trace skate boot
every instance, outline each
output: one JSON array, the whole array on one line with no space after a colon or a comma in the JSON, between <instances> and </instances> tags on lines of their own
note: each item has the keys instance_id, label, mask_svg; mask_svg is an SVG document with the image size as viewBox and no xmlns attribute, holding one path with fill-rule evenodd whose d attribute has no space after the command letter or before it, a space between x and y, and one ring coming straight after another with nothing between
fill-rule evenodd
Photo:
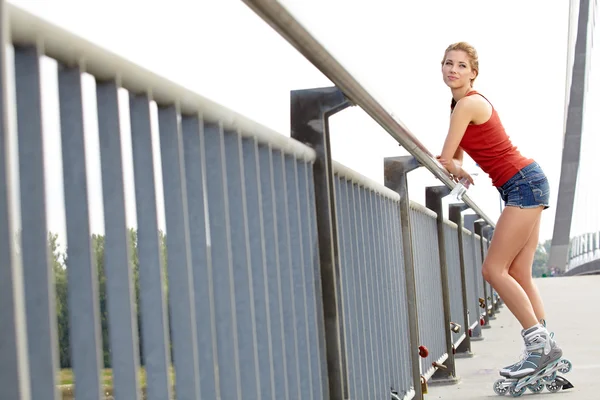
<instances>
[{"instance_id":1,"label":"skate boot","mask_svg":"<svg viewBox=\"0 0 600 400\"><path fill-rule=\"evenodd\" d=\"M529 353L527 349L527 344L525 338L525 330L521 330L521 334L525 342L525 348L522 353L519 360L515 363L500 369L499 372L500 375L507 378L511 377L511 372L522 364L524 359L527 358ZM549 332L549 338L552 347L557 347L556 341L554 339L554 332ZM545 328L545 322L544 325Z\"/></svg>"},{"instance_id":2,"label":"skate boot","mask_svg":"<svg viewBox=\"0 0 600 400\"><path fill-rule=\"evenodd\" d=\"M542 370L547 366L559 360L562 356L562 351L551 337L549 333L543 325L539 324L527 330L523 333L526 346L526 353L520 363L519 363L507 373L509 378L521 378L525 376L530 375Z\"/></svg>"},{"instance_id":3,"label":"skate boot","mask_svg":"<svg viewBox=\"0 0 600 400\"><path fill-rule=\"evenodd\" d=\"M494 389L497 394L503 395L509 393L514 397L520 396L528 388L533 392L539 392L545 387L552 392L573 387L566 379L557 376L557 372L566 373L571 370L571 363L567 360L561 360L562 351L553 339L553 335L549 333L543 325L539 324L522 332L524 338L525 350L520 361L511 366L506 367L506 371L500 372L509 379L500 379L494 385Z\"/></svg>"}]
</instances>

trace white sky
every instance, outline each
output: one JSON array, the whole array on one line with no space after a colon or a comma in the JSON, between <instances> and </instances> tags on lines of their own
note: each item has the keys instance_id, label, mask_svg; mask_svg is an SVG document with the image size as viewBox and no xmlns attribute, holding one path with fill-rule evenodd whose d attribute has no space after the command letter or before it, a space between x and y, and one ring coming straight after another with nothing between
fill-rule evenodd
<instances>
[{"instance_id":1,"label":"white sky","mask_svg":"<svg viewBox=\"0 0 600 400\"><path fill-rule=\"evenodd\" d=\"M549 177L552 190L552 208L543 214L540 240L551 239L558 187L562 146L568 13L569 0L530 0L526 2L516 0L410 1L286 0L282 1L358 80L365 86L435 154L440 152L448 128L450 92L441 80L440 63L446 45L459 40L469 41L477 48L480 58L480 74L474 86L493 103L513 141L525 155L539 162ZM173 0L166 2L151 0L10 0L14 4L278 131L289 137L289 91L294 89L328 86L332 83L239 0ZM332 154L337 161L382 184L383 157L407 154L359 108L354 107L332 117ZM62 168L59 162L60 146L55 70L51 62L43 61L43 99L48 175L47 181L49 229L64 233L64 215L62 193ZM96 122L88 117L86 123L89 157L91 223L93 232L103 231L101 190ZM598 199L589 184L579 190L572 233L599 229L599 213L590 205ZM599 117L587 112L581 167L586 173L586 180L600 178L594 157L600 144L598 137ZM480 174L469 194L491 218L499 216L499 197L486 175ZM409 182L413 201L424 203L424 186L439 184L425 170L413 172ZM598 67L593 67L587 109L594 110L600 105ZM94 115L95 98L87 79L84 90L85 112ZM133 200L132 172L125 171L127 196ZM131 201L128 205L129 225L135 224L135 208ZM159 221L164 228L164 217L161 211ZM159 198L162 194L162 184L158 182Z\"/></svg>"}]
</instances>

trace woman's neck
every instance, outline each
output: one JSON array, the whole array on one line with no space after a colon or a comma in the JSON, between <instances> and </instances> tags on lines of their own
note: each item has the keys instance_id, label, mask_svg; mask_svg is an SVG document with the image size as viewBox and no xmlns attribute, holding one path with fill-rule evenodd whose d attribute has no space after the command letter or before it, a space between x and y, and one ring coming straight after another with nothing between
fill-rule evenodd
<instances>
[{"instance_id":1,"label":"woman's neck","mask_svg":"<svg viewBox=\"0 0 600 400\"><path fill-rule=\"evenodd\" d=\"M466 94L474 90L471 86L466 86L468 87L462 87L454 89L452 89L452 95L453 99L457 102L461 99L466 96Z\"/></svg>"}]
</instances>

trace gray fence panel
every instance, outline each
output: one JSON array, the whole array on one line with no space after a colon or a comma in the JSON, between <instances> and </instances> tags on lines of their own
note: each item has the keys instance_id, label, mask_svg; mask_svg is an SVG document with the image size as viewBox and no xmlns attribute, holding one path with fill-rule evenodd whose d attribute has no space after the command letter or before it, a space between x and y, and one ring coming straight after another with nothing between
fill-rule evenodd
<instances>
[{"instance_id":1,"label":"gray fence panel","mask_svg":"<svg viewBox=\"0 0 600 400\"><path fill-rule=\"evenodd\" d=\"M318 282L315 275L319 271L314 269L314 264L318 265L318 251L316 243L316 238L312 231L312 227L316 222L316 214L313 203L311 202L312 174L312 163L304 162L299 162L297 167L298 171L299 191L299 208L301 211L301 229L303 257L304 263L302 267L304 271L308 341L308 347L311 377L312 397L315 400L319 400L324 398L324 390L321 363L321 355L319 351L319 338L317 318L318 318L318 311L316 307L316 290L315 285Z\"/></svg>"},{"instance_id":2,"label":"gray fence panel","mask_svg":"<svg viewBox=\"0 0 600 400\"><path fill-rule=\"evenodd\" d=\"M390 223L393 233L390 238L392 242L391 246L393 258L392 257L391 280L395 285L392 289L392 296L394 304L392 308L393 312L392 316L396 321L394 340L398 346L397 360L401 361L399 366L402 378L402 384L401 388L406 393L413 383L411 369L411 361L407 354L410 354L409 327L408 314L406 310L407 306L406 279L405 273L404 256L402 244L404 232L402 232L400 222L400 211L399 202L389 200ZM395 316L400 316L396 320Z\"/></svg>"},{"instance_id":3,"label":"gray fence panel","mask_svg":"<svg viewBox=\"0 0 600 400\"><path fill-rule=\"evenodd\" d=\"M259 154L262 209L264 221L264 240L267 272L266 277L268 284L269 312L270 318L272 341L274 384L275 397L287 398L288 389L283 329L283 324L281 294L281 283L279 267L279 255L277 243L276 217L274 195L272 153L269 146L259 145Z\"/></svg>"},{"instance_id":4,"label":"gray fence panel","mask_svg":"<svg viewBox=\"0 0 600 400\"><path fill-rule=\"evenodd\" d=\"M56 383L58 356L56 348L57 334L55 306L54 280L49 259L45 197L44 162L40 83L40 70L38 52L35 47L14 47L17 112L21 223L21 251L26 313L27 337L31 386L31 396L32 400L56 398Z\"/></svg>"},{"instance_id":5,"label":"gray fence panel","mask_svg":"<svg viewBox=\"0 0 600 400\"><path fill-rule=\"evenodd\" d=\"M377 273L374 259L373 238L374 234L372 224L371 191L362 187L360 190L361 196L363 235L363 244L365 247L365 260L363 266L367 294L368 304L367 315L369 323L368 344L368 350L372 356L373 389L370 394L377 398L382 398L385 392L380 380L382 375L379 364L381 356L378 351L377 346L379 339L377 324L376 303L378 294L376 288Z\"/></svg>"},{"instance_id":6,"label":"gray fence panel","mask_svg":"<svg viewBox=\"0 0 600 400\"><path fill-rule=\"evenodd\" d=\"M101 352L102 346L99 321L98 274L96 265L92 258L88 205L86 167L86 154L84 140L81 77L79 68L67 68L60 65L58 75L63 174L65 201L66 233L68 246L66 263L68 280L69 337L74 376L76 380L75 395L78 399L99 399L102 391L100 383L100 370L102 366Z\"/></svg>"},{"instance_id":7,"label":"gray fence panel","mask_svg":"<svg viewBox=\"0 0 600 400\"><path fill-rule=\"evenodd\" d=\"M137 235L138 247L139 275L143 354L146 374L148 400L163 400L171 397L171 380L170 375L171 357L169 349L170 337L168 329L168 321L165 297L166 286L162 256L159 243L155 184L154 177L154 159L152 146L150 116L150 105L147 95L130 95L130 114L134 177L138 231Z\"/></svg>"},{"instance_id":8,"label":"gray fence panel","mask_svg":"<svg viewBox=\"0 0 600 400\"><path fill-rule=\"evenodd\" d=\"M327 374L327 364L325 342L325 334L321 279L320 264L317 232L316 213L313 168L311 163L306 170L307 175L308 195L308 202L309 210L307 214L311 217L307 220L310 224L310 238L312 256L311 258L312 262L307 267L312 273L314 284L314 304L316 312L315 339L315 348L318 352L319 357L318 361L319 367L312 370L319 372L320 385L312 383L315 390L320 386L321 392L315 395L314 399L324 398L328 398L328 388L329 382Z\"/></svg>"},{"instance_id":9,"label":"gray fence panel","mask_svg":"<svg viewBox=\"0 0 600 400\"><path fill-rule=\"evenodd\" d=\"M469 320L466 329L467 333L469 328L473 328L475 324L479 324L479 303L476 288L476 277L475 262L473 253L474 251L473 233L463 228L464 257L466 274L467 300L468 306L467 304Z\"/></svg>"},{"instance_id":10,"label":"gray fence panel","mask_svg":"<svg viewBox=\"0 0 600 400\"><path fill-rule=\"evenodd\" d=\"M242 147L240 135L236 132L230 131L225 131L224 140L227 194L229 231L231 236L232 267L234 285L237 334L239 364L235 367L239 369L241 389L243 393L243 398L256 399L261 397L260 392L256 346L256 336L254 307L253 278L249 261L249 249L245 192L242 168Z\"/></svg>"},{"instance_id":11,"label":"gray fence panel","mask_svg":"<svg viewBox=\"0 0 600 400\"><path fill-rule=\"evenodd\" d=\"M343 311L344 323L342 327L345 338L346 365L349 397L356 397L361 391L361 376L358 349L360 336L357 323L356 292L356 281L355 274L356 263L353 243L356 231L352 229L353 225L353 204L351 196L352 190L352 183L336 176L336 207L338 227L339 253L341 288L340 297Z\"/></svg>"},{"instance_id":12,"label":"gray fence panel","mask_svg":"<svg viewBox=\"0 0 600 400\"><path fill-rule=\"evenodd\" d=\"M248 230L249 231L250 263L251 261L256 337L256 343L261 395L264 399L275 399L274 390L272 355L272 338L269 305L268 286L265 253L263 214L261 205L262 201L260 187L261 181L260 177L258 145L255 139L249 138L243 138L242 143L244 158L243 174L244 172Z\"/></svg>"},{"instance_id":13,"label":"gray fence panel","mask_svg":"<svg viewBox=\"0 0 600 400\"><path fill-rule=\"evenodd\" d=\"M281 290L284 342L286 356L288 395L293 398L299 391L299 370L296 326L295 299L293 293L293 282L291 266L290 243L289 209L287 202L286 183L284 168L284 154L279 150L274 150L273 155L273 167L275 203L277 230L276 242L278 246L279 258L279 266L281 281Z\"/></svg>"},{"instance_id":14,"label":"gray fence panel","mask_svg":"<svg viewBox=\"0 0 600 400\"><path fill-rule=\"evenodd\" d=\"M301 226L304 219L299 204L299 191L298 162L292 155L285 155L284 161L288 213L288 222L290 238L290 250L292 274L291 278L293 284L291 293L294 297L295 313L295 326L298 351L299 396L303 399L312 399L312 382L310 355L308 347L307 300L305 288L307 284L304 267L306 263L302 249L304 245Z\"/></svg>"},{"instance_id":15,"label":"gray fence panel","mask_svg":"<svg viewBox=\"0 0 600 400\"><path fill-rule=\"evenodd\" d=\"M438 240L436 220L430 213L426 213L424 207L415 208L416 204L411 203L411 220L413 232L412 238L414 254L417 302L419 313L419 335L421 343L429 349L429 356L421 359L422 372L426 373L432 368L432 363L439 360L446 352L444 322L439 253L426 246L422 246L423 243L430 243L437 247Z\"/></svg>"},{"instance_id":16,"label":"gray fence panel","mask_svg":"<svg viewBox=\"0 0 600 400\"><path fill-rule=\"evenodd\" d=\"M207 196L209 221L211 238L210 252L212 264L213 288L215 311L219 390L222 398L241 398L237 331L235 290L232 261L232 251L230 230L228 218L228 202L223 133L221 126L210 123L205 123L204 128Z\"/></svg>"},{"instance_id":17,"label":"gray fence panel","mask_svg":"<svg viewBox=\"0 0 600 400\"><path fill-rule=\"evenodd\" d=\"M182 116L181 124L188 213L189 236L191 251L191 262L193 274L193 287L194 293L198 359L200 378L200 389L202 398L217 398L215 362L216 358L216 347L215 322L212 279L212 271L208 249L207 223L204 181L205 170L204 161L204 138L203 125L197 116Z\"/></svg>"},{"instance_id":18,"label":"gray fence panel","mask_svg":"<svg viewBox=\"0 0 600 400\"><path fill-rule=\"evenodd\" d=\"M459 340L467 329L467 323L464 319L464 309L462 293L461 270L458 240L458 231L456 225L445 221L444 226L444 233L448 273L451 317L450 320L461 325L461 329L458 333L452 331L453 343L457 346Z\"/></svg>"},{"instance_id":19,"label":"gray fence panel","mask_svg":"<svg viewBox=\"0 0 600 400\"><path fill-rule=\"evenodd\" d=\"M474 246L473 250L475 257L475 262L474 266L475 270L475 280L477 288L478 301L485 298L483 282L482 275L482 267L481 244L481 238L478 234L473 234L473 242ZM479 308L480 314L486 312L481 308Z\"/></svg>"}]
</instances>

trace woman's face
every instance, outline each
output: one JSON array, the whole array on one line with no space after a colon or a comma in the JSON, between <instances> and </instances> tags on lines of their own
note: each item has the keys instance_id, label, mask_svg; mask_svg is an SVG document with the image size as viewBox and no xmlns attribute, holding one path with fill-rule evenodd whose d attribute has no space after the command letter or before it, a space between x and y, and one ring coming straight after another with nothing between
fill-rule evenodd
<instances>
[{"instance_id":1,"label":"woman's face","mask_svg":"<svg viewBox=\"0 0 600 400\"><path fill-rule=\"evenodd\" d=\"M444 83L451 88L458 88L466 86L470 86L471 80L476 78L476 73L471 69L469 59L466 52L458 50L453 50L448 52L444 61L442 68L443 77Z\"/></svg>"}]
</instances>

